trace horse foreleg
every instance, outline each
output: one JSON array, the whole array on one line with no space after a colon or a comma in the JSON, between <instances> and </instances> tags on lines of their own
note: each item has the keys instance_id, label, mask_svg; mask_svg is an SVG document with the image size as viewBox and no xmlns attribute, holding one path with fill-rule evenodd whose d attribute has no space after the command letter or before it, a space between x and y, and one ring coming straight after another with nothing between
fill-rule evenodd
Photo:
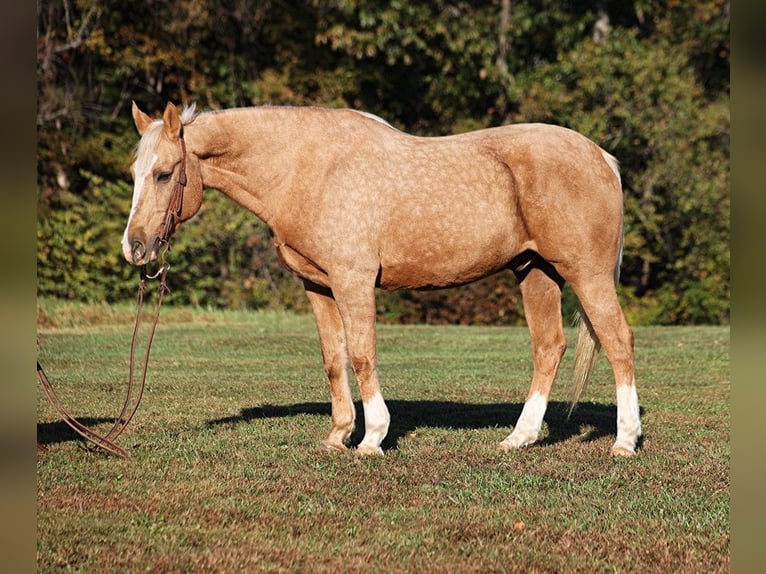
<instances>
[{"instance_id":1,"label":"horse foreleg","mask_svg":"<svg viewBox=\"0 0 766 574\"><path fill-rule=\"evenodd\" d=\"M356 449L363 454L382 454L381 444L388 432L390 416L381 392L378 379L376 345L376 316L374 287L362 285L358 282L351 282L344 287L334 289L345 331L348 350L352 367L359 385L364 412L365 424L365 436Z\"/></svg>"},{"instance_id":2,"label":"horse foreleg","mask_svg":"<svg viewBox=\"0 0 766 574\"><path fill-rule=\"evenodd\" d=\"M566 349L566 342L563 330L561 315L561 289L558 283L539 269L532 269L520 283L525 313L531 337L534 368L533 379L522 412L512 433L500 443L500 448L507 451L533 443L538 439L547 405L550 391L555 378L560 361Z\"/></svg>"},{"instance_id":3,"label":"horse foreleg","mask_svg":"<svg viewBox=\"0 0 766 574\"><path fill-rule=\"evenodd\" d=\"M355 411L349 387L347 367L348 361L344 331L337 305L329 291L306 282L306 292L316 320L325 371L330 383L332 428L328 436L322 443L322 447L329 450L346 451L346 443L354 429Z\"/></svg>"}]
</instances>

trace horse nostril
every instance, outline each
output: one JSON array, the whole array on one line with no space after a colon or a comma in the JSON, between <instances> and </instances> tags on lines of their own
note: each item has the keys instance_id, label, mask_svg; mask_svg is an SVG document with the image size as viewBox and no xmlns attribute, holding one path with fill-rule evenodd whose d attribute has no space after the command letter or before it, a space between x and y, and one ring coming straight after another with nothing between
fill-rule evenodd
<instances>
[{"instance_id":1,"label":"horse nostril","mask_svg":"<svg viewBox=\"0 0 766 574\"><path fill-rule=\"evenodd\" d=\"M136 263L140 261L144 258L146 254L146 250L145 246L143 242L139 240L134 240L132 243L132 252L133 262Z\"/></svg>"}]
</instances>

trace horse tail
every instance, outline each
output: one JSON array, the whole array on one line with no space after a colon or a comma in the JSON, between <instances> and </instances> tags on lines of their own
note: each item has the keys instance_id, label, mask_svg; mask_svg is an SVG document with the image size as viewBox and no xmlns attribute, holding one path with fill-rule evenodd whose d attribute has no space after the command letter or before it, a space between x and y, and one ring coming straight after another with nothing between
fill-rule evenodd
<instances>
[{"instance_id":1,"label":"horse tail","mask_svg":"<svg viewBox=\"0 0 766 574\"><path fill-rule=\"evenodd\" d=\"M578 310L575 314L574 324L578 329L578 333L573 366L573 382L574 386L568 416L571 415L592 373L601 346L590 321L586 314ZM614 268L614 283L616 288L619 281L623 250L623 222L621 217L618 252ZM622 194L621 178L618 161L612 155L601 149L604 159L617 178L618 188Z\"/></svg>"}]
</instances>

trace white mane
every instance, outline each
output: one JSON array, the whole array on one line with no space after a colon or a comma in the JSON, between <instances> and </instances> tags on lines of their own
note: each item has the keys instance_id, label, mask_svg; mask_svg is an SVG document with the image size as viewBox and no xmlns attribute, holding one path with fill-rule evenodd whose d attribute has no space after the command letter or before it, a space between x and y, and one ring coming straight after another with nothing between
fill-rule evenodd
<instances>
[{"instance_id":1,"label":"white mane","mask_svg":"<svg viewBox=\"0 0 766 574\"><path fill-rule=\"evenodd\" d=\"M180 115L182 125L186 125L192 122L199 114L196 110L196 103L192 103L184 106L184 107Z\"/></svg>"},{"instance_id":2,"label":"white mane","mask_svg":"<svg viewBox=\"0 0 766 574\"><path fill-rule=\"evenodd\" d=\"M392 129L396 130L397 129L388 122L380 117L374 114L365 111L357 110L350 110L367 117L383 124Z\"/></svg>"}]
</instances>

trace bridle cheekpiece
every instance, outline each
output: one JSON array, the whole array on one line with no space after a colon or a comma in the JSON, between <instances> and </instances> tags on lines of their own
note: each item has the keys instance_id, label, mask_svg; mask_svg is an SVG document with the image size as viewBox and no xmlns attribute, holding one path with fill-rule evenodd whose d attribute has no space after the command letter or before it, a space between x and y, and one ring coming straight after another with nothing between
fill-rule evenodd
<instances>
[{"instance_id":1,"label":"bridle cheekpiece","mask_svg":"<svg viewBox=\"0 0 766 574\"><path fill-rule=\"evenodd\" d=\"M181 153L180 172L173 191L173 194L169 203L164 222L162 233L160 237L160 244L167 244L180 220L183 204L183 200L184 190L187 184L186 165L186 149L183 131L182 128L179 138Z\"/></svg>"}]
</instances>

